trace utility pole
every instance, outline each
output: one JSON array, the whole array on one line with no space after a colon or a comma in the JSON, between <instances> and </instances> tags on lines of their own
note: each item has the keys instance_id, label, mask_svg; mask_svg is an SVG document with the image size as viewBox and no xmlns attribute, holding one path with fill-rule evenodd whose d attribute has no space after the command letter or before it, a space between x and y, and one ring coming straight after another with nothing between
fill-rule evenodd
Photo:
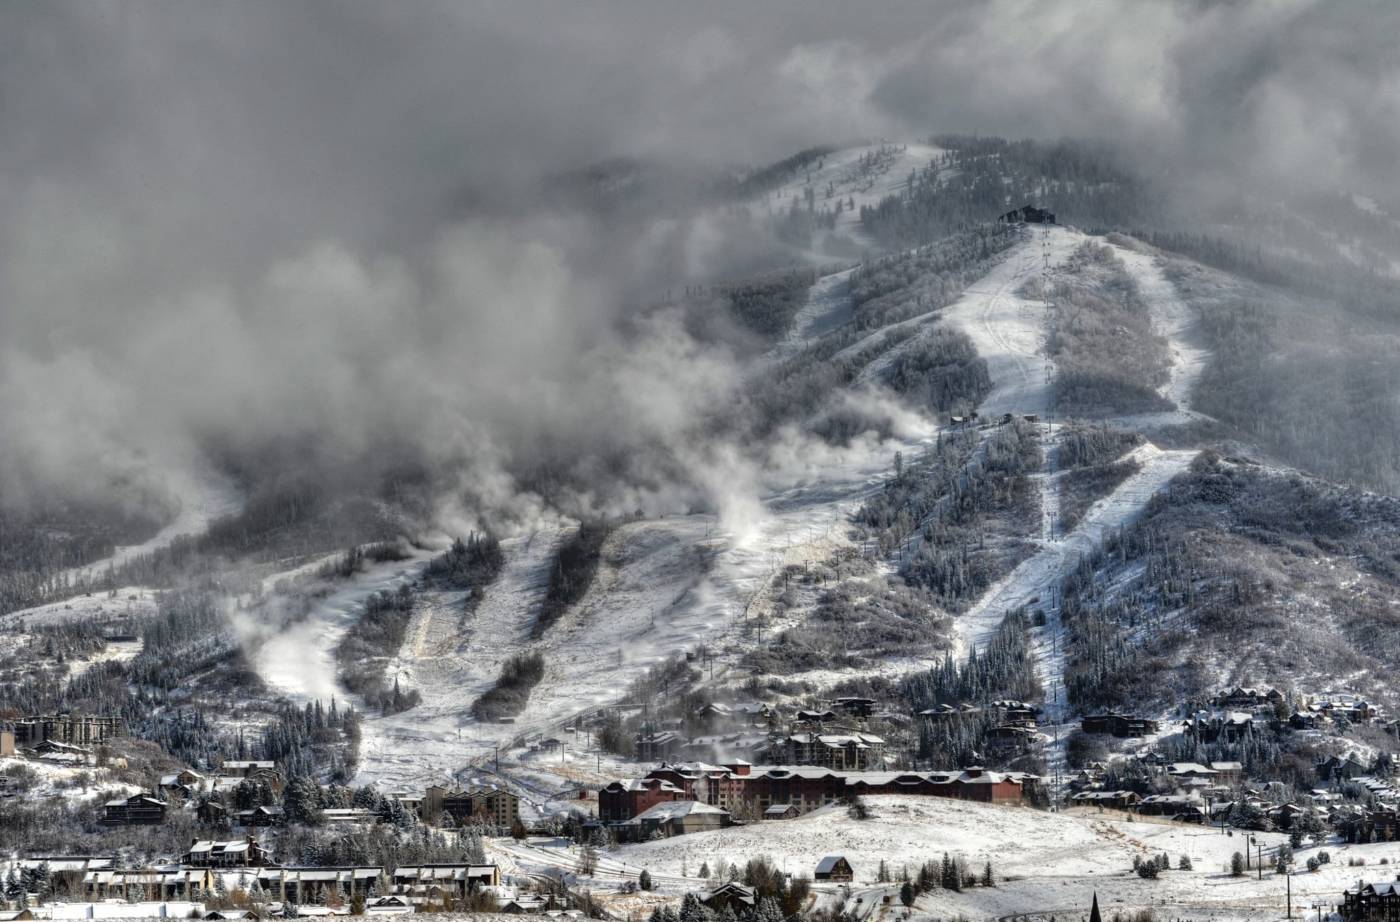
<instances>
[{"instance_id":1,"label":"utility pole","mask_svg":"<svg viewBox=\"0 0 1400 922\"><path fill-rule=\"evenodd\" d=\"M1287 919L1291 920L1291 873L1286 873L1287 899Z\"/></svg>"}]
</instances>

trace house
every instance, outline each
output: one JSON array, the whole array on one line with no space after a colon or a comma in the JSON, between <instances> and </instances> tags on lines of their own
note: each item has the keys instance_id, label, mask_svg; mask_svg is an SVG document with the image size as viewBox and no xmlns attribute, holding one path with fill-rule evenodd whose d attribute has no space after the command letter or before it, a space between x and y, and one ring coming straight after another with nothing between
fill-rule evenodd
<instances>
[{"instance_id":1,"label":"house","mask_svg":"<svg viewBox=\"0 0 1400 922\"><path fill-rule=\"evenodd\" d=\"M1283 705L1287 703L1285 695L1278 689L1266 686L1254 687L1237 686L1219 693L1210 702L1215 707L1225 709L1238 709L1272 713L1278 705Z\"/></svg>"},{"instance_id":2,"label":"house","mask_svg":"<svg viewBox=\"0 0 1400 922\"><path fill-rule=\"evenodd\" d=\"M991 703L990 708L998 717L999 722L1016 725L1034 727L1040 712L1040 708L1033 704L1015 699L1001 699Z\"/></svg>"},{"instance_id":3,"label":"house","mask_svg":"<svg viewBox=\"0 0 1400 922\"><path fill-rule=\"evenodd\" d=\"M1392 881L1379 882L1362 885L1358 882L1358 889L1354 891L1344 891L1342 904L1339 908L1344 922L1389 922L1400 918L1400 882Z\"/></svg>"},{"instance_id":4,"label":"house","mask_svg":"<svg viewBox=\"0 0 1400 922\"><path fill-rule=\"evenodd\" d=\"M121 718L63 714L59 715L25 717L15 722L13 728L16 747L34 748L42 743L50 741L76 746L91 746L124 734L124 726Z\"/></svg>"},{"instance_id":5,"label":"house","mask_svg":"<svg viewBox=\"0 0 1400 922\"><path fill-rule=\"evenodd\" d=\"M1184 722L1182 728L1184 733L1206 743L1219 741L1238 742L1254 729L1254 718L1251 713L1243 711L1228 711L1215 713L1203 712Z\"/></svg>"},{"instance_id":6,"label":"house","mask_svg":"<svg viewBox=\"0 0 1400 922\"><path fill-rule=\"evenodd\" d=\"M1003 724L991 728L987 733L986 737L991 747L1001 753L1012 752L1023 752L1030 748L1038 739L1038 733L1033 729L1024 726L1013 724Z\"/></svg>"},{"instance_id":7,"label":"house","mask_svg":"<svg viewBox=\"0 0 1400 922\"><path fill-rule=\"evenodd\" d=\"M83 881L83 893L88 901L120 900L124 902L190 900L199 900L213 893L216 888L216 877L209 868L185 868L175 864L151 868L92 870L85 875Z\"/></svg>"},{"instance_id":8,"label":"house","mask_svg":"<svg viewBox=\"0 0 1400 922\"><path fill-rule=\"evenodd\" d=\"M348 900L359 894L366 894L379 883L384 873L383 867L310 867L262 868L257 873L257 884L269 898L284 902L307 904L323 902L331 891L338 891L342 898Z\"/></svg>"},{"instance_id":9,"label":"house","mask_svg":"<svg viewBox=\"0 0 1400 922\"><path fill-rule=\"evenodd\" d=\"M658 732L639 734L635 740L638 761L647 762L656 762L667 761L676 757L685 741L679 732L672 730L665 730Z\"/></svg>"},{"instance_id":10,"label":"house","mask_svg":"<svg viewBox=\"0 0 1400 922\"><path fill-rule=\"evenodd\" d=\"M1093 734L1104 734L1122 738L1146 736L1157 732L1159 728L1158 722L1147 718L1110 713L1086 716L1082 719L1081 728L1084 733Z\"/></svg>"},{"instance_id":11,"label":"house","mask_svg":"<svg viewBox=\"0 0 1400 922\"><path fill-rule=\"evenodd\" d=\"M659 835L669 837L721 829L731 825L731 814L723 808L690 800L659 803L622 824L629 837L636 841L645 841Z\"/></svg>"},{"instance_id":12,"label":"house","mask_svg":"<svg viewBox=\"0 0 1400 922\"><path fill-rule=\"evenodd\" d=\"M766 808L763 813L763 819L768 820L778 820L795 818L802 813L797 805L788 803L790 804L775 804Z\"/></svg>"},{"instance_id":13,"label":"house","mask_svg":"<svg viewBox=\"0 0 1400 922\"><path fill-rule=\"evenodd\" d=\"M156 798L146 795L135 795L128 798L109 801L104 804L103 824L111 826L154 825L163 823L166 815L167 805Z\"/></svg>"},{"instance_id":14,"label":"house","mask_svg":"<svg viewBox=\"0 0 1400 922\"><path fill-rule=\"evenodd\" d=\"M185 865L195 867L231 868L246 867L259 867L271 864L271 856L252 835L245 838L225 841L207 840L194 840L190 850L182 859Z\"/></svg>"},{"instance_id":15,"label":"house","mask_svg":"<svg viewBox=\"0 0 1400 922\"><path fill-rule=\"evenodd\" d=\"M660 778L649 777L644 779L626 779L613 782L600 789L598 799L598 817L605 823L621 822L634 818L657 804L685 800L691 795L671 781Z\"/></svg>"},{"instance_id":16,"label":"house","mask_svg":"<svg viewBox=\"0 0 1400 922\"><path fill-rule=\"evenodd\" d=\"M838 770L861 770L881 767L884 763L885 740L877 735L853 731L846 733L823 733L807 732L795 733L778 742L773 750L784 764L797 765L819 765Z\"/></svg>"},{"instance_id":17,"label":"house","mask_svg":"<svg viewBox=\"0 0 1400 922\"><path fill-rule=\"evenodd\" d=\"M235 824L246 827L267 827L279 825L283 822L284 816L283 808L279 806L261 806L238 812L234 815Z\"/></svg>"},{"instance_id":18,"label":"house","mask_svg":"<svg viewBox=\"0 0 1400 922\"><path fill-rule=\"evenodd\" d=\"M1130 809L1137 806L1142 798L1135 792L1129 791L1085 791L1074 795L1070 799L1072 804L1079 806L1086 806L1113 809Z\"/></svg>"},{"instance_id":19,"label":"house","mask_svg":"<svg viewBox=\"0 0 1400 922\"><path fill-rule=\"evenodd\" d=\"M817 864L814 875L814 879L820 881L843 882L852 882L854 877L852 866L844 856L838 855L830 855L822 858Z\"/></svg>"},{"instance_id":20,"label":"house","mask_svg":"<svg viewBox=\"0 0 1400 922\"><path fill-rule=\"evenodd\" d=\"M265 785L273 793L280 796L285 786L285 779L282 772L273 760L225 760L220 767L220 774L223 778L248 780ZM237 781L232 785L237 787Z\"/></svg>"},{"instance_id":21,"label":"house","mask_svg":"<svg viewBox=\"0 0 1400 922\"><path fill-rule=\"evenodd\" d=\"M402 896L396 895L390 895L377 898L366 903L364 908L366 914L403 914L415 912L415 906Z\"/></svg>"},{"instance_id":22,"label":"house","mask_svg":"<svg viewBox=\"0 0 1400 922\"><path fill-rule=\"evenodd\" d=\"M706 729L728 723L732 718L732 711L728 705L718 702L709 702L696 709L691 716L690 725L697 729Z\"/></svg>"},{"instance_id":23,"label":"house","mask_svg":"<svg viewBox=\"0 0 1400 922\"><path fill-rule=\"evenodd\" d=\"M1209 768L1216 773L1216 779L1218 783L1233 785L1239 783L1243 774L1243 766L1241 762L1235 761L1212 761Z\"/></svg>"},{"instance_id":24,"label":"house","mask_svg":"<svg viewBox=\"0 0 1400 922\"><path fill-rule=\"evenodd\" d=\"M519 895L501 904L500 911L506 914L536 914L544 912L548 905L544 898L536 896Z\"/></svg>"},{"instance_id":25,"label":"house","mask_svg":"<svg viewBox=\"0 0 1400 922\"><path fill-rule=\"evenodd\" d=\"M20 871L46 869L54 891L61 894L78 895L83 892L84 879L89 872L100 870L112 870L115 861L109 856L105 857L73 855L57 855L53 856L39 856L19 860L16 865Z\"/></svg>"},{"instance_id":26,"label":"house","mask_svg":"<svg viewBox=\"0 0 1400 922\"><path fill-rule=\"evenodd\" d=\"M407 895L414 903L429 902L441 903L445 897L461 900L480 887L494 887L500 884L499 868L492 864L426 864L396 868L392 877L395 892Z\"/></svg>"},{"instance_id":27,"label":"house","mask_svg":"<svg viewBox=\"0 0 1400 922\"><path fill-rule=\"evenodd\" d=\"M1056 224L1054 213L1037 207L1031 204L1027 204L1018 209L1014 209L1002 215L998 219L999 223L1012 224L1021 223Z\"/></svg>"},{"instance_id":28,"label":"house","mask_svg":"<svg viewBox=\"0 0 1400 922\"><path fill-rule=\"evenodd\" d=\"M34 754L44 761L62 764L86 764L92 761L93 754L90 749L77 745L50 739L41 742L33 747Z\"/></svg>"},{"instance_id":29,"label":"house","mask_svg":"<svg viewBox=\"0 0 1400 922\"><path fill-rule=\"evenodd\" d=\"M848 696L834 699L831 703L832 709L852 717L861 718L868 718L873 714L876 703L872 698Z\"/></svg>"},{"instance_id":30,"label":"house","mask_svg":"<svg viewBox=\"0 0 1400 922\"><path fill-rule=\"evenodd\" d=\"M179 772L162 775L157 784L157 793L164 794L176 794L182 797L190 797L197 793L204 784L204 776L190 769L185 769Z\"/></svg>"},{"instance_id":31,"label":"house","mask_svg":"<svg viewBox=\"0 0 1400 922\"><path fill-rule=\"evenodd\" d=\"M838 716L831 710L817 711L801 709L795 713L795 722L800 725L817 726L836 721Z\"/></svg>"},{"instance_id":32,"label":"house","mask_svg":"<svg viewBox=\"0 0 1400 922\"><path fill-rule=\"evenodd\" d=\"M1317 767L1317 771L1320 777L1327 780L1344 780L1351 779L1369 772L1369 767L1357 756L1353 753L1348 753L1343 756L1331 756L1319 763Z\"/></svg>"},{"instance_id":33,"label":"house","mask_svg":"<svg viewBox=\"0 0 1400 922\"><path fill-rule=\"evenodd\" d=\"M945 703L933 708L923 710L918 712L918 717L937 722L951 721L960 718L968 718L978 716L982 709L969 703L963 703L955 705Z\"/></svg>"},{"instance_id":34,"label":"house","mask_svg":"<svg viewBox=\"0 0 1400 922\"><path fill-rule=\"evenodd\" d=\"M1141 799L1137 807L1137 813L1146 816L1163 816L1181 820L1199 822L1203 821L1205 814L1197 800L1187 795L1150 795Z\"/></svg>"},{"instance_id":35,"label":"house","mask_svg":"<svg viewBox=\"0 0 1400 922\"><path fill-rule=\"evenodd\" d=\"M1208 782L1214 780L1217 774L1215 770L1196 763L1184 762L1186 763L1172 763L1167 766L1166 772L1168 776L1180 783L1199 782Z\"/></svg>"},{"instance_id":36,"label":"house","mask_svg":"<svg viewBox=\"0 0 1400 922\"><path fill-rule=\"evenodd\" d=\"M353 825L357 824L372 825L378 823L380 818L375 812L365 808L326 808L321 811L323 822L328 825Z\"/></svg>"},{"instance_id":37,"label":"house","mask_svg":"<svg viewBox=\"0 0 1400 922\"><path fill-rule=\"evenodd\" d=\"M722 884L700 898L701 902L716 913L721 913L727 907L731 908L737 917L753 910L757 903L756 889L731 881Z\"/></svg>"}]
</instances>

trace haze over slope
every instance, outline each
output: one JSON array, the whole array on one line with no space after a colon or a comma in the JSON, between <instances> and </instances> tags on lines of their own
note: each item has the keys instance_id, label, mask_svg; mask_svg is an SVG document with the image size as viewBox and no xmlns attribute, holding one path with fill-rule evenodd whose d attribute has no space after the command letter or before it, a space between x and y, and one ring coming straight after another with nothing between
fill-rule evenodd
<instances>
[{"instance_id":1,"label":"haze over slope","mask_svg":"<svg viewBox=\"0 0 1400 922\"><path fill-rule=\"evenodd\" d=\"M577 511L681 508L725 493L705 473L723 469L725 485L754 481L743 451L695 449L691 421L725 400L744 363L744 345L697 336L671 312L635 313L676 285L729 278L762 248L780 265L791 244L723 209L750 164L858 136L920 137L932 130L1101 137L1142 175L1164 183L1156 200L1189 215L1225 184L1292 194L1361 193L1377 212L1351 218L1377 254L1393 250L1395 110L1396 65L1385 41L1397 14L1391 4L1140 4L1114 9L1008 1L886 5L877 16L839 4L736 5L616 4L603 14L536 2L480 9L428 3L406 18L368 4L231 7L196 12L143 3L53 5L4 11L0 132L0 498L13 510L81 498L169 517L210 462L228 470L245 490L311 470L381 495L384 481L426 483L432 509L527 521L548 501Z\"/></svg>"}]
</instances>

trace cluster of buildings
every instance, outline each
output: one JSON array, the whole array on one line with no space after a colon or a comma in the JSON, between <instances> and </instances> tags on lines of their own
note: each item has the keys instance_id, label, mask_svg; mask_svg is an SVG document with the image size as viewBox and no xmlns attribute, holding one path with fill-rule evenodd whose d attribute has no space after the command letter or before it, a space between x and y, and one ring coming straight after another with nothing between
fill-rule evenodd
<instances>
[{"instance_id":1,"label":"cluster of buildings","mask_svg":"<svg viewBox=\"0 0 1400 922\"><path fill-rule=\"evenodd\" d=\"M943 772L849 771L805 765L777 765L755 766L741 760L722 765L695 762L663 764L641 778L619 779L603 787L598 793L598 820L626 839L645 839L657 835L672 836L727 826L735 822L791 818L823 806L848 802L865 795L911 795L948 797L992 803L1021 803L1040 779L1027 773L989 771L979 768Z\"/></svg>"},{"instance_id":2,"label":"cluster of buildings","mask_svg":"<svg viewBox=\"0 0 1400 922\"><path fill-rule=\"evenodd\" d=\"M40 856L20 860L17 864L20 870L45 870L53 892L94 904L118 901L126 904L210 901L237 886L259 901L326 906L346 906L362 900L368 911L403 911L465 904L475 891L501 887L499 867L489 864L432 864L401 866L388 872L383 866L329 867L279 867L253 838L226 841L196 841L181 861L147 867L118 867L112 858L85 856Z\"/></svg>"},{"instance_id":3,"label":"cluster of buildings","mask_svg":"<svg viewBox=\"0 0 1400 922\"><path fill-rule=\"evenodd\" d=\"M285 777L273 761L225 761L212 776L187 769L161 776L153 791L107 801L103 806L102 822L109 826L157 825L165 822L171 810L183 805L194 811L201 824L217 828L261 828L283 825L285 813L278 801L285 787ZM424 793L398 792L388 795L421 821L429 824L480 825L509 829L520 822L520 798L509 790L494 786L460 790L431 785ZM382 821L381 813L360 806L322 809L320 818L325 825L371 825ZM243 784L257 785L261 799L272 801L240 810L231 809L228 802Z\"/></svg>"},{"instance_id":4,"label":"cluster of buildings","mask_svg":"<svg viewBox=\"0 0 1400 922\"><path fill-rule=\"evenodd\" d=\"M15 755L15 748L34 748L50 741L69 745L85 747L96 746L112 738L124 735L124 723L118 717L61 714L23 717L5 726L0 726L0 755ZM8 745L9 753L4 752Z\"/></svg>"},{"instance_id":5,"label":"cluster of buildings","mask_svg":"<svg viewBox=\"0 0 1400 922\"><path fill-rule=\"evenodd\" d=\"M887 740L866 730L866 722L873 717L893 717L907 722L907 715L876 715L874 699L855 697L835 698L815 709L798 709L789 713L762 702L708 702L666 727L650 721L635 737L636 759L642 762L666 762L680 760L715 761L733 758L785 764L816 765L839 770L864 770L883 767L886 759Z\"/></svg>"}]
</instances>

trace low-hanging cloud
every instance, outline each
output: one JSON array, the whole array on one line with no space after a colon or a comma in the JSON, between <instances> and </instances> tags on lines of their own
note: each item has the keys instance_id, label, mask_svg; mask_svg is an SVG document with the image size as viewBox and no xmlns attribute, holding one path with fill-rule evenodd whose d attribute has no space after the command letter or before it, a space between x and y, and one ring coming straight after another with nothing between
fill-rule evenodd
<instances>
[{"instance_id":1,"label":"low-hanging cloud","mask_svg":"<svg viewBox=\"0 0 1400 922\"><path fill-rule=\"evenodd\" d=\"M1390 51L1400 12L1386 2L1078 2L811 3L420 4L324 3L182 6L129 2L10 5L0 12L0 497L157 492L173 471L188 479L212 446L253 452L279 444L313 444L316 456L372 465L396 452L446 473L457 521L545 515L547 502L521 486L520 468L544 456L575 473L574 511L666 511L706 502L751 522L753 493L814 454L791 433L763 452L697 440L696 421L737 396L746 359L727 346L697 340L676 312L635 313L659 289L744 268L755 247L718 213L662 208L638 217L559 206L547 177L616 156L664 164L679 177L777 158L809 144L948 131L1106 138L1169 178L1357 189L1382 199L1392 187L1400 136L1400 63Z\"/></svg>"}]
</instances>

